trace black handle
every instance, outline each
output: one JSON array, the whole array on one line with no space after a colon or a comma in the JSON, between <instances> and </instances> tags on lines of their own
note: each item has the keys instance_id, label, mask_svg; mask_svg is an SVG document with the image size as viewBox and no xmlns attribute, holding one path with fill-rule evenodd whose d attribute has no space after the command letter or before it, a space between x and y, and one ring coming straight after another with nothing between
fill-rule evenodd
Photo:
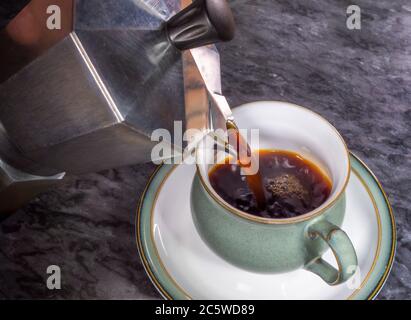
<instances>
[{"instance_id":1,"label":"black handle","mask_svg":"<svg viewBox=\"0 0 411 320\"><path fill-rule=\"evenodd\" d=\"M215 43L221 41L228 41L233 39L235 31L235 22L230 8L226 0L195 0L193 3L172 17L166 24L166 30L171 43L180 50L184 50L198 47L209 44Z\"/></svg>"}]
</instances>

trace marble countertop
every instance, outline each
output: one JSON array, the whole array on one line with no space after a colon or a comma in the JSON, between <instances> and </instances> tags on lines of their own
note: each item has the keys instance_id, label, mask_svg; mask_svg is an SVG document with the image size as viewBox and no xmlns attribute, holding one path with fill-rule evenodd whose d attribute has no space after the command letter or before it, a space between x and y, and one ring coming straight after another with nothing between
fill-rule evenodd
<instances>
[{"instance_id":1,"label":"marble countertop","mask_svg":"<svg viewBox=\"0 0 411 320\"><path fill-rule=\"evenodd\" d=\"M408 206L411 202L411 6L408 0L388 1L359 0L354 2L362 8L362 29L350 31L345 27L347 2L336 0L235 0L231 1L238 26L237 36L231 43L220 45L224 92L233 106L256 100L285 100L308 107L330 120L344 136L351 150L362 158L380 179L392 204L397 223L398 241L396 260L389 278L378 299L411 299L411 213ZM151 163L110 170L69 179L65 183L42 195L14 214L2 217L0 223L0 298L116 299L156 299L160 297L146 275L139 258L135 242L134 221L138 200L154 167ZM46 288L46 267L54 263L62 268L62 289L51 291Z\"/></svg>"}]
</instances>

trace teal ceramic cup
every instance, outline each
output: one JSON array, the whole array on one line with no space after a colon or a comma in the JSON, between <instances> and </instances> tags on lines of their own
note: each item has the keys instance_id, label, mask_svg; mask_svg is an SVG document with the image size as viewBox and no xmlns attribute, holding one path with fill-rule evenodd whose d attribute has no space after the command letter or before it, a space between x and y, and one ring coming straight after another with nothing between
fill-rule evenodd
<instances>
[{"instance_id":1,"label":"teal ceramic cup","mask_svg":"<svg viewBox=\"0 0 411 320\"><path fill-rule=\"evenodd\" d=\"M317 209L294 218L278 219L263 218L240 211L223 200L213 189L209 181L208 174L213 165L213 155L205 145L205 138L198 144L196 152L197 172L193 182L191 194L191 204L194 223L200 235L210 248L227 261L237 266L253 271L268 273L285 272L303 268L316 274L330 285L337 285L349 279L356 272L357 260L355 250L347 234L341 229L345 212L345 191L350 175L349 153L342 137L330 123L317 114L305 108L284 102L257 102L237 107L234 111L234 117L240 129L258 129L260 138L256 145L251 141L252 149L272 149L293 151L317 164L331 180L333 185L329 198ZM330 248L336 260L336 267L323 260L322 255Z\"/></svg>"}]
</instances>

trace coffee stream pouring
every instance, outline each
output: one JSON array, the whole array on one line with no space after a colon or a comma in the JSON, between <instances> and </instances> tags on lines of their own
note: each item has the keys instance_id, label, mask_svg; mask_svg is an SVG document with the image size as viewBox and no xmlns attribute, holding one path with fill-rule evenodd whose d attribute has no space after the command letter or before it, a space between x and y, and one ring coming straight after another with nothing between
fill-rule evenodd
<instances>
[{"instance_id":1,"label":"coffee stream pouring","mask_svg":"<svg viewBox=\"0 0 411 320\"><path fill-rule=\"evenodd\" d=\"M232 39L235 27L230 8L224 0L197 0L183 10L186 0L32 0L0 33L0 212L9 212L18 208L40 192L63 179L66 174L79 174L150 161L152 148L157 142L150 141L152 132L161 127L173 133L174 121L181 120L186 128L206 129L212 127L225 127L225 122L232 114L221 92L220 65L218 53L213 43ZM61 9L61 29L50 30L46 22L49 17L47 8L52 5ZM175 148L172 135L169 144Z\"/></svg>"}]
</instances>

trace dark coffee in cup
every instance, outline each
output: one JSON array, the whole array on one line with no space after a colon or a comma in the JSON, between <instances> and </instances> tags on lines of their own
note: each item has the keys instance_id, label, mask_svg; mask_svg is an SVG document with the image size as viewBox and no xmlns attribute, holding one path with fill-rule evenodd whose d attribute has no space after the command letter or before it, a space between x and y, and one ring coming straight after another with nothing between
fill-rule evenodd
<instances>
[{"instance_id":1,"label":"dark coffee in cup","mask_svg":"<svg viewBox=\"0 0 411 320\"><path fill-rule=\"evenodd\" d=\"M255 190L251 190L246 178L241 172L241 166L237 164L230 164L229 161L215 165L209 172L209 178L211 185L220 196L228 203L238 209L247 213L266 218L292 218L307 213L317 208L326 201L330 194L332 187L331 181L318 166L294 152L267 150L259 150L259 174L263 188L261 188L265 202L262 206L257 200Z\"/></svg>"}]
</instances>

